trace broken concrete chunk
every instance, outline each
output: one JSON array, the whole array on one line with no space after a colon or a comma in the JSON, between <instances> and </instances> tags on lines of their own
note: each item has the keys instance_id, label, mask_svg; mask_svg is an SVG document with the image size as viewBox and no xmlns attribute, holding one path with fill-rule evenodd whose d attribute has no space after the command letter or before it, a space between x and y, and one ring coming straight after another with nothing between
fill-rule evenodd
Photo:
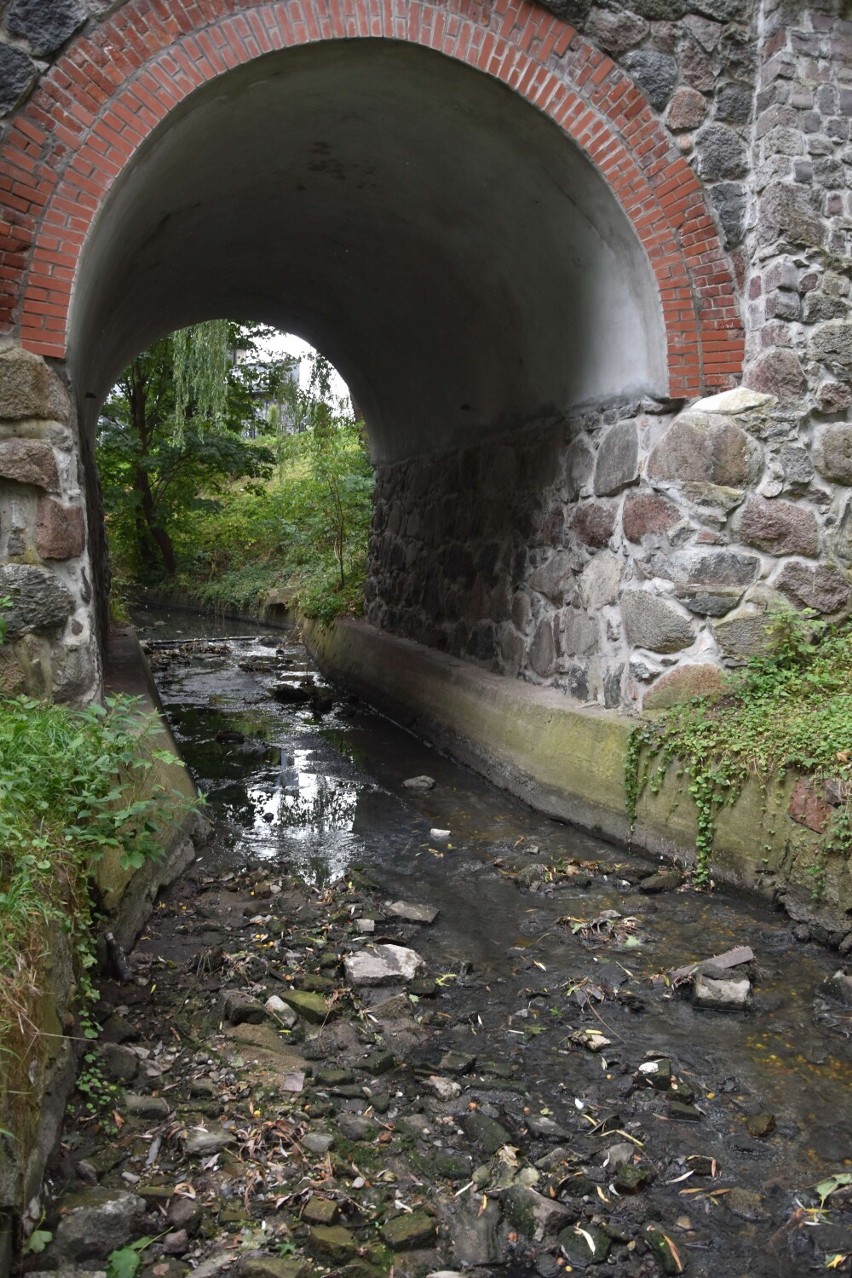
<instances>
[{"instance_id":1,"label":"broken concrete chunk","mask_svg":"<svg viewBox=\"0 0 852 1278\"><path fill-rule=\"evenodd\" d=\"M411 903L400 900L389 904L387 908L392 915L409 922L431 924L438 917L439 909L430 905Z\"/></svg>"},{"instance_id":2,"label":"broken concrete chunk","mask_svg":"<svg viewBox=\"0 0 852 1278\"><path fill-rule=\"evenodd\" d=\"M697 972L694 978L693 987L693 1002L696 1007L708 1008L720 1010L742 1010L748 1005L752 983L746 978L735 980L717 980Z\"/></svg>"},{"instance_id":3,"label":"broken concrete chunk","mask_svg":"<svg viewBox=\"0 0 852 1278\"><path fill-rule=\"evenodd\" d=\"M727 951L722 954L672 970L668 974L673 985L678 985L698 973L706 973L713 969L717 971L725 971L740 965L754 961L754 954L749 946L740 946Z\"/></svg>"},{"instance_id":4,"label":"broken concrete chunk","mask_svg":"<svg viewBox=\"0 0 852 1278\"><path fill-rule=\"evenodd\" d=\"M344 965L347 978L351 984L361 986L377 986L407 983L415 978L426 966L421 956L411 949L391 944L370 944L346 957Z\"/></svg>"}]
</instances>

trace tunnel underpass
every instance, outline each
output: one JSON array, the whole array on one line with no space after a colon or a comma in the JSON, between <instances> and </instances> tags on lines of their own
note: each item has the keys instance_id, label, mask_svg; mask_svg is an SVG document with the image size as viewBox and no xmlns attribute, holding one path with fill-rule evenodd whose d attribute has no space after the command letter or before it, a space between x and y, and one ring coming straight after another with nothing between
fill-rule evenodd
<instances>
[{"instance_id":1,"label":"tunnel underpass","mask_svg":"<svg viewBox=\"0 0 852 1278\"><path fill-rule=\"evenodd\" d=\"M494 79L430 51L383 40L315 45L255 61L193 93L147 140L115 184L97 215L81 261L68 341L72 378L88 405L97 405L127 360L165 331L224 314L262 320L305 336L341 369L365 414L375 459L381 463L444 450L563 413L575 405L666 390L665 341L657 284L647 257L628 220L594 168L549 120Z\"/></svg>"}]
</instances>

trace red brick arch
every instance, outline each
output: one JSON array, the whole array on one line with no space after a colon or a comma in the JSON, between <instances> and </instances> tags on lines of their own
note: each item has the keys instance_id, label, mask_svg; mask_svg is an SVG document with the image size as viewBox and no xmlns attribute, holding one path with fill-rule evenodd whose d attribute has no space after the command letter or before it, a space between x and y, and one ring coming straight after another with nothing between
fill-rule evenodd
<instances>
[{"instance_id":1,"label":"red brick arch","mask_svg":"<svg viewBox=\"0 0 852 1278\"><path fill-rule=\"evenodd\" d=\"M64 358L70 300L81 250L93 219L113 182L144 140L188 94L228 70L273 51L325 40L379 38L407 41L437 51L498 79L554 121L589 158L606 180L645 248L657 280L667 338L669 394L684 398L730 384L741 374L743 339L733 276L695 174L675 149L640 91L612 61L560 19L525 0L233 0L128 0L112 17L72 43L13 121L0 155L0 198L7 212L0 216L0 325L34 353Z\"/></svg>"}]
</instances>

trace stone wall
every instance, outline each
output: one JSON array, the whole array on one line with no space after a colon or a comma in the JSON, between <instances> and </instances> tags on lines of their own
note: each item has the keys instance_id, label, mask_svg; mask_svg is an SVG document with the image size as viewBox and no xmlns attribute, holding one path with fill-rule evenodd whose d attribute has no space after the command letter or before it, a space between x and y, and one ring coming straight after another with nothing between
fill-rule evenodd
<instances>
[{"instance_id":1,"label":"stone wall","mask_svg":"<svg viewBox=\"0 0 852 1278\"><path fill-rule=\"evenodd\" d=\"M783 402L762 393L740 389L711 397L675 413L664 403L625 404L445 457L384 468L378 476L366 614L372 624L503 673L554 686L581 700L613 708L660 707L681 696L718 687L721 670L742 662L765 643L766 610L785 603L835 616L847 610L852 592L852 523L849 488L841 482L846 434L802 434Z\"/></svg>"},{"instance_id":2,"label":"stone wall","mask_svg":"<svg viewBox=\"0 0 852 1278\"><path fill-rule=\"evenodd\" d=\"M60 378L39 357L12 346L0 353L0 599L9 600L0 615L5 621L7 642L0 649L0 694L24 693L83 703L98 693L101 675L92 622L91 569L86 547L86 522L79 445L68 394Z\"/></svg>"}]
</instances>

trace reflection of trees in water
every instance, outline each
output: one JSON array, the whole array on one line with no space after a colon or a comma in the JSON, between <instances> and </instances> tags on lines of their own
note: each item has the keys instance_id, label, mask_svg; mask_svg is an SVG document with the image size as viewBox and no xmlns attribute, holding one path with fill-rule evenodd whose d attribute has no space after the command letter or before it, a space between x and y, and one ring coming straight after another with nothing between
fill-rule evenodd
<instances>
[{"instance_id":1,"label":"reflection of trees in water","mask_svg":"<svg viewBox=\"0 0 852 1278\"><path fill-rule=\"evenodd\" d=\"M358 797L356 788L351 784L332 777L314 776L310 788L303 789L297 794L283 792L277 817L280 824L288 828L313 828L317 833L351 828Z\"/></svg>"}]
</instances>

